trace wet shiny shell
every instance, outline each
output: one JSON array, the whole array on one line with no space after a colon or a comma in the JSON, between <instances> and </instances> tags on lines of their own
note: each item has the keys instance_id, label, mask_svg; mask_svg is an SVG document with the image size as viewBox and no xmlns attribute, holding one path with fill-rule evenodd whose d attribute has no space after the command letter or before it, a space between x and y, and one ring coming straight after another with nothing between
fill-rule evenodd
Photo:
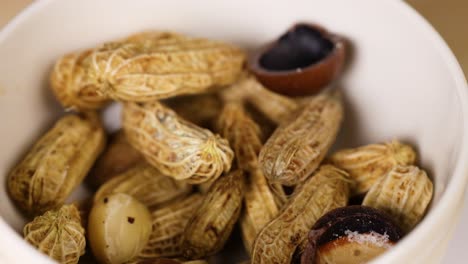
<instances>
[{"instance_id":1,"label":"wet shiny shell","mask_svg":"<svg viewBox=\"0 0 468 264\"><path fill-rule=\"evenodd\" d=\"M43 215L37 217L23 228L24 239L40 251L62 264L76 264L81 256L85 253L86 242L84 229L81 225L80 215L78 209L73 205L65 205L57 210L48 211Z\"/></svg>"}]
</instances>

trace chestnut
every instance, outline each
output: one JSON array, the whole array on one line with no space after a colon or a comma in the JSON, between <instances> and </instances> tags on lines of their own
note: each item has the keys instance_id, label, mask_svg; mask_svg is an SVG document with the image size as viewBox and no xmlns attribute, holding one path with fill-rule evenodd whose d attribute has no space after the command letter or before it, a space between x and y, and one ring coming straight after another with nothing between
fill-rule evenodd
<instances>
[{"instance_id":1,"label":"chestnut","mask_svg":"<svg viewBox=\"0 0 468 264\"><path fill-rule=\"evenodd\" d=\"M298 23L290 29L277 40L263 47L252 56L249 61L249 67L251 71L264 86L271 90L284 95L293 96L300 96L316 94L337 77L341 71L345 60L345 42L343 38L330 33L321 26L312 24Z\"/></svg>"},{"instance_id":2,"label":"chestnut","mask_svg":"<svg viewBox=\"0 0 468 264\"><path fill-rule=\"evenodd\" d=\"M403 233L401 229L383 212L373 208L358 205L344 207L338 208L329 212L320 218L312 228L308 236L308 243L301 257L301 264L320 264L327 263L340 264L344 263L351 264L364 263L372 259L381 254L391 247L402 237Z\"/></svg>"}]
</instances>

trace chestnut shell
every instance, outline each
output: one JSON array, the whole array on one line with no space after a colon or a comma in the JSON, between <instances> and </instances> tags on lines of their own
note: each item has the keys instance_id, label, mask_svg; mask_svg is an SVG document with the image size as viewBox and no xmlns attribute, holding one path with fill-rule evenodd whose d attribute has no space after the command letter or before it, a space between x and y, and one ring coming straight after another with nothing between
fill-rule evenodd
<instances>
[{"instance_id":1,"label":"chestnut shell","mask_svg":"<svg viewBox=\"0 0 468 264\"><path fill-rule=\"evenodd\" d=\"M366 206L355 205L338 208L329 212L320 218L314 225L308 235L308 244L305 250L302 254L301 259L301 264L311 264L315 263L316 253L319 247L330 242L346 236L346 231L351 231L363 234L374 232L380 234L386 234L390 242L395 243L401 239L403 235L402 231L391 219L387 214L379 210Z\"/></svg>"},{"instance_id":2,"label":"chestnut shell","mask_svg":"<svg viewBox=\"0 0 468 264\"><path fill-rule=\"evenodd\" d=\"M264 86L271 90L284 95L293 96L301 96L315 94L319 92L331 82L337 78L343 67L346 51L344 38L330 33L322 27L318 25L300 23L295 25L284 34L277 40L265 46L258 51L250 58L249 65L251 71Z\"/></svg>"}]
</instances>

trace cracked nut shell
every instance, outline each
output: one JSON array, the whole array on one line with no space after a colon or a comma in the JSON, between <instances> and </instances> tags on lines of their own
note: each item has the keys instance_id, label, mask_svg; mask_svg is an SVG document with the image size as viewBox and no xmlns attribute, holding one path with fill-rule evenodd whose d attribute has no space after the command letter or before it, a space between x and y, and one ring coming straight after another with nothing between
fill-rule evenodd
<instances>
[{"instance_id":1,"label":"cracked nut shell","mask_svg":"<svg viewBox=\"0 0 468 264\"><path fill-rule=\"evenodd\" d=\"M364 263L383 253L386 250L394 245L403 235L402 230L384 213L376 209L369 207L356 205L338 208L329 212L320 218L315 224L309 233L307 246L301 257L301 264L313 264L332 263L336 264L347 263Z\"/></svg>"},{"instance_id":2,"label":"cracked nut shell","mask_svg":"<svg viewBox=\"0 0 468 264\"><path fill-rule=\"evenodd\" d=\"M250 69L257 78L263 85L271 90L281 94L292 96L301 96L315 94L321 91L324 87L337 78L343 67L346 53L345 42L342 37L330 33L322 27L317 25L302 23L295 25L278 39L262 48L252 56L249 62Z\"/></svg>"}]
</instances>

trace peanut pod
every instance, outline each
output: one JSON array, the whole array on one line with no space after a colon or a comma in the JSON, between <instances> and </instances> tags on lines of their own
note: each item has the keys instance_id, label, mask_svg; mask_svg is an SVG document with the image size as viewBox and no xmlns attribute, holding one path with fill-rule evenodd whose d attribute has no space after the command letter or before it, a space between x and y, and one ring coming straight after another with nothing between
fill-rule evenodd
<instances>
[{"instance_id":1,"label":"peanut pod","mask_svg":"<svg viewBox=\"0 0 468 264\"><path fill-rule=\"evenodd\" d=\"M104 147L105 133L97 117L93 113L86 116L70 115L63 117L44 135L37 141L23 159L10 173L7 181L7 185L10 196L20 208L30 215L37 215L61 205L70 194L81 182Z\"/></svg>"},{"instance_id":2,"label":"peanut pod","mask_svg":"<svg viewBox=\"0 0 468 264\"><path fill-rule=\"evenodd\" d=\"M249 172L249 177L247 181L244 202L244 210L241 216L241 221L242 235L245 247L249 253L255 237L264 225L270 221L279 211L280 205L275 202L275 195L271 190L259 166L258 159L258 155L262 146L261 139L261 132L258 126L249 116L245 111L241 103L236 101L226 103L218 119L217 127L223 137L227 138L235 153L238 168L241 168ZM277 190L282 191L281 185ZM283 191L282 196L286 197Z\"/></svg>"},{"instance_id":3,"label":"peanut pod","mask_svg":"<svg viewBox=\"0 0 468 264\"><path fill-rule=\"evenodd\" d=\"M201 93L211 89L234 83L241 73L245 58L245 53L238 48L228 44L205 39L188 37L166 32L145 32L130 37L121 41L107 43L96 49L91 55L88 74L95 79L99 90L117 100L146 102L178 95Z\"/></svg>"},{"instance_id":4,"label":"peanut pod","mask_svg":"<svg viewBox=\"0 0 468 264\"><path fill-rule=\"evenodd\" d=\"M352 194L357 195L366 193L374 184L379 179L384 176L396 165L409 165L414 164L416 157L416 153L409 145L403 144L395 140L391 142L383 144L372 144L356 148L340 150L336 152L329 157L329 161L336 166L348 172L350 176L355 182L352 189Z\"/></svg>"},{"instance_id":5,"label":"peanut pod","mask_svg":"<svg viewBox=\"0 0 468 264\"><path fill-rule=\"evenodd\" d=\"M25 240L34 246L40 251L62 264L76 264L81 256L85 253L85 248L86 242L85 235L85 231L81 224L80 214L77 208L73 205L64 205L56 210L52 210L48 211L43 215L37 217L26 225L23 230Z\"/></svg>"},{"instance_id":6,"label":"peanut pod","mask_svg":"<svg viewBox=\"0 0 468 264\"><path fill-rule=\"evenodd\" d=\"M364 205L379 209L388 213L393 219L405 232L409 232L422 218L433 196L433 186L432 182L428 177L425 171L415 166L406 166L398 165L391 170L388 174L378 180L372 187L366 195L363 202Z\"/></svg>"},{"instance_id":7,"label":"peanut pod","mask_svg":"<svg viewBox=\"0 0 468 264\"><path fill-rule=\"evenodd\" d=\"M329 211L347 204L349 196L349 184L350 180L347 173L331 165L323 165L306 181L295 190L293 195L276 218L275 218L264 227L256 237L252 251L251 260L252 264L262 263L277 264L290 263L296 249L306 237L316 220Z\"/></svg>"},{"instance_id":8,"label":"peanut pod","mask_svg":"<svg viewBox=\"0 0 468 264\"><path fill-rule=\"evenodd\" d=\"M287 118L301 107L299 103L295 100L271 91L262 86L254 77L246 77L228 88L222 91L222 98L227 101L235 101L248 102L272 121L277 124L279 124L287 120Z\"/></svg>"},{"instance_id":9,"label":"peanut pod","mask_svg":"<svg viewBox=\"0 0 468 264\"><path fill-rule=\"evenodd\" d=\"M263 171L270 182L291 186L304 181L319 165L334 142L340 126L343 116L343 108L340 95L336 93L331 94L323 94L309 100L303 109L294 115L289 117L289 120L281 124L267 141L261 151L259 158Z\"/></svg>"},{"instance_id":10,"label":"peanut pod","mask_svg":"<svg viewBox=\"0 0 468 264\"><path fill-rule=\"evenodd\" d=\"M184 233L184 240L182 245L183 251L183 256L192 259L199 259L216 253L223 248L232 231L233 228L239 217L241 211L244 188L243 172L240 170L236 170L220 178L213 184L204 198L200 207L189 221Z\"/></svg>"},{"instance_id":11,"label":"peanut pod","mask_svg":"<svg viewBox=\"0 0 468 264\"><path fill-rule=\"evenodd\" d=\"M147 161L158 169L164 174L172 177L177 180L187 180L188 183L197 184L214 179L220 176L222 172L226 172L230 170L232 160L234 155L226 140L206 129L201 128L181 118L173 111L158 102L153 102L149 103L125 103L123 111L123 126L129 142L137 149L141 152Z\"/></svg>"},{"instance_id":12,"label":"peanut pod","mask_svg":"<svg viewBox=\"0 0 468 264\"><path fill-rule=\"evenodd\" d=\"M91 110L98 109L106 105L109 101L108 96L94 86L96 82L87 73L89 57L95 50L86 50L86 51L67 54L57 60L50 77L51 88L56 98L64 108L78 110Z\"/></svg>"},{"instance_id":13,"label":"peanut pod","mask_svg":"<svg viewBox=\"0 0 468 264\"><path fill-rule=\"evenodd\" d=\"M182 181L177 181L163 174L149 164L143 162L125 172L102 185L94 196L94 201L96 202L111 194L118 193L124 193L132 196L149 208L153 208L188 194L192 191L192 186Z\"/></svg>"},{"instance_id":14,"label":"peanut pod","mask_svg":"<svg viewBox=\"0 0 468 264\"><path fill-rule=\"evenodd\" d=\"M182 238L185 229L190 219L199 207L203 198L201 194L194 194L181 200L175 201L162 208L152 212L152 222L153 230L150 236L149 242L137 258L144 259L150 259L164 257L176 257L182 255Z\"/></svg>"}]
</instances>

